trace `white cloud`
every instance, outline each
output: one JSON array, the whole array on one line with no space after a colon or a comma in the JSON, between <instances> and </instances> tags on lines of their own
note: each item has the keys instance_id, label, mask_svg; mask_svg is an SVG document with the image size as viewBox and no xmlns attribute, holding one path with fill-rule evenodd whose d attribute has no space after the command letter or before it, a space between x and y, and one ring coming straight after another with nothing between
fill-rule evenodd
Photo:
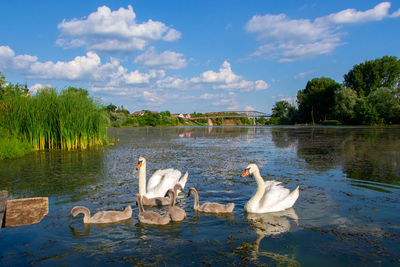
<instances>
[{"instance_id":1,"label":"white cloud","mask_svg":"<svg viewBox=\"0 0 400 267\"><path fill-rule=\"evenodd\" d=\"M295 75L294 74L294 79L296 80L298 79L302 79L316 72L314 71L316 70L309 70L311 71L307 71L299 73Z\"/></svg>"},{"instance_id":2,"label":"white cloud","mask_svg":"<svg viewBox=\"0 0 400 267\"><path fill-rule=\"evenodd\" d=\"M257 80L255 83L255 90L263 90L269 88L269 84L262 80Z\"/></svg>"},{"instance_id":3,"label":"white cloud","mask_svg":"<svg viewBox=\"0 0 400 267\"><path fill-rule=\"evenodd\" d=\"M245 111L253 111L256 109L254 107L250 106L246 106L245 109Z\"/></svg>"},{"instance_id":4,"label":"white cloud","mask_svg":"<svg viewBox=\"0 0 400 267\"><path fill-rule=\"evenodd\" d=\"M134 84L149 83L150 75L151 74L145 74L141 73L137 70L136 70L129 73L124 74L125 82L128 84Z\"/></svg>"},{"instance_id":5,"label":"white cloud","mask_svg":"<svg viewBox=\"0 0 400 267\"><path fill-rule=\"evenodd\" d=\"M104 64L95 52L89 52L83 56L78 56L69 61L45 62L40 62L37 57L29 55L17 55L9 46L0 46L0 66L2 70L13 70L22 74L31 79L74 81L84 82L89 89L97 93L101 93L103 97L117 96L125 100L129 99L154 107L159 106L167 101L188 100L199 100L208 101L210 105L217 106L223 109L236 110L241 106L237 99L237 92L247 92L267 89L269 85L263 80L250 81L234 73L229 62L225 61L218 71L208 70L193 78L183 78L172 76L167 76L164 70L153 69L147 72L136 70L127 70L117 58L111 58ZM208 89L228 91L223 93L209 93ZM32 91L47 85L43 83L33 86ZM189 91L201 92L199 97L192 96ZM178 94L176 89L182 90Z\"/></svg>"},{"instance_id":6,"label":"white cloud","mask_svg":"<svg viewBox=\"0 0 400 267\"><path fill-rule=\"evenodd\" d=\"M154 47L150 47L146 52L138 56L134 61L134 63L144 65L151 68L173 69L177 69L184 68L187 64L183 54L178 53L171 51L165 51L160 54L157 54Z\"/></svg>"},{"instance_id":7,"label":"white cloud","mask_svg":"<svg viewBox=\"0 0 400 267\"><path fill-rule=\"evenodd\" d=\"M238 90L244 92L267 89L269 86L265 81L259 80L255 82L246 80L232 72L231 66L229 62L224 61L223 66L219 68L219 72L217 72L210 70L203 72L200 76L192 78L190 81L195 84L198 83L212 84L213 89L230 90Z\"/></svg>"},{"instance_id":8,"label":"white cloud","mask_svg":"<svg viewBox=\"0 0 400 267\"><path fill-rule=\"evenodd\" d=\"M205 100L212 100L218 98L224 97L227 95L219 94L213 94L209 93L205 93L201 95L200 94L199 98Z\"/></svg>"},{"instance_id":9,"label":"white cloud","mask_svg":"<svg viewBox=\"0 0 400 267\"><path fill-rule=\"evenodd\" d=\"M73 80L88 79L88 76L91 76L94 71L99 67L101 62L100 58L97 54L92 52L88 52L85 56L79 56L75 57L72 61L66 62L58 61L54 63L50 61L44 62L29 62L31 63L29 72L29 76L33 76L37 78L52 79L62 79Z\"/></svg>"},{"instance_id":10,"label":"white cloud","mask_svg":"<svg viewBox=\"0 0 400 267\"><path fill-rule=\"evenodd\" d=\"M383 2L366 11L358 11L354 9L348 9L322 17L317 18L313 21L306 19L290 19L286 14L267 14L263 16L253 16L246 25L246 30L251 33L255 33L257 40L265 44L260 45L257 49L251 56L256 57L277 58L282 62L292 61L331 53L337 47L345 43L340 39L344 35L340 30L343 25L351 23L360 23L381 20L387 18L392 18L400 16L400 9L394 13L389 14L389 10L391 5L389 2Z\"/></svg>"},{"instance_id":11,"label":"white cloud","mask_svg":"<svg viewBox=\"0 0 400 267\"><path fill-rule=\"evenodd\" d=\"M198 77L192 79L193 82L218 83L218 82L231 83L240 79L238 78L241 78L232 72L230 63L226 61L225 60L222 66L219 70L219 72L215 72L211 70L204 72Z\"/></svg>"},{"instance_id":12,"label":"white cloud","mask_svg":"<svg viewBox=\"0 0 400 267\"><path fill-rule=\"evenodd\" d=\"M323 20L327 20L331 22L336 24L357 23L361 23L371 21L378 21L387 18L399 16L400 9L391 15L389 14L389 10L391 6L391 2L382 2L373 8L366 11L358 11L354 9L348 9L341 11L337 13L334 13L326 17L320 18Z\"/></svg>"},{"instance_id":13,"label":"white cloud","mask_svg":"<svg viewBox=\"0 0 400 267\"><path fill-rule=\"evenodd\" d=\"M155 83L157 83L157 86L161 88L186 89L189 87L190 82L186 79L182 79L174 77L167 77L164 79L159 80Z\"/></svg>"},{"instance_id":14,"label":"white cloud","mask_svg":"<svg viewBox=\"0 0 400 267\"><path fill-rule=\"evenodd\" d=\"M159 95L156 93L147 91L143 91L143 96L144 100L151 102L163 103L163 98Z\"/></svg>"},{"instance_id":15,"label":"white cloud","mask_svg":"<svg viewBox=\"0 0 400 267\"><path fill-rule=\"evenodd\" d=\"M2 60L1 59L0 63L3 62L4 64L4 61L9 59L13 57L14 57L15 53L14 52L10 47L6 46L0 46L0 57Z\"/></svg>"},{"instance_id":16,"label":"white cloud","mask_svg":"<svg viewBox=\"0 0 400 267\"><path fill-rule=\"evenodd\" d=\"M62 79L69 80L90 79L95 71L100 65L100 57L95 53L89 52L84 56L77 56L72 60L67 62L59 61L55 63L51 61L43 62L39 62L36 56L26 55L15 55L14 51L9 47L1 46L0 49L0 60L2 68L7 68L19 71L31 78L52 79Z\"/></svg>"},{"instance_id":17,"label":"white cloud","mask_svg":"<svg viewBox=\"0 0 400 267\"><path fill-rule=\"evenodd\" d=\"M142 50L149 42L158 40L171 41L179 39L181 35L180 32L167 26L163 23L158 21L154 21L150 19L146 22L140 23L136 23L136 15L131 5L126 9L122 7L115 11L111 11L109 7L105 6L98 7L97 11L90 14L87 18L79 19L73 19L68 21L64 19L58 26L62 36L57 40L57 44L66 48L70 48L84 46L89 50L114 52L115 51L127 51Z\"/></svg>"}]
</instances>

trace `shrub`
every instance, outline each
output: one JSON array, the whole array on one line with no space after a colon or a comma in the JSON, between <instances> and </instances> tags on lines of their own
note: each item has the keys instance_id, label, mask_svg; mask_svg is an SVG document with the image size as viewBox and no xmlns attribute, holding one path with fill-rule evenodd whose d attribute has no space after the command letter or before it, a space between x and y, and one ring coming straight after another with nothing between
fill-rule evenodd
<instances>
[{"instance_id":1,"label":"shrub","mask_svg":"<svg viewBox=\"0 0 400 267\"><path fill-rule=\"evenodd\" d=\"M22 156L33 151L32 146L26 142L19 141L17 138L13 137L7 137L1 134L0 135L0 160L17 158Z\"/></svg>"},{"instance_id":2,"label":"shrub","mask_svg":"<svg viewBox=\"0 0 400 267\"><path fill-rule=\"evenodd\" d=\"M280 118L278 117L273 117L271 118L267 121L268 126L269 125L278 125Z\"/></svg>"}]
</instances>

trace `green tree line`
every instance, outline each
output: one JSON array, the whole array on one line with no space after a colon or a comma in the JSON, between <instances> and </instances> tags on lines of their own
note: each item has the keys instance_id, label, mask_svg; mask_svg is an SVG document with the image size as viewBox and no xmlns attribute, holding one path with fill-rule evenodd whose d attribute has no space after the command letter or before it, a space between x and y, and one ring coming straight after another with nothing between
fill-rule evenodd
<instances>
[{"instance_id":1,"label":"green tree line","mask_svg":"<svg viewBox=\"0 0 400 267\"><path fill-rule=\"evenodd\" d=\"M276 102L272 110L272 115L271 124L290 124L301 123L324 124L347 124L366 125L389 124L400 124L400 89L399 85L400 77L400 61L394 56L386 56L373 60L369 60L355 66L345 75L342 85L330 78L325 77L315 78L307 82L305 88L298 91L297 96L297 108L284 100Z\"/></svg>"}]
</instances>

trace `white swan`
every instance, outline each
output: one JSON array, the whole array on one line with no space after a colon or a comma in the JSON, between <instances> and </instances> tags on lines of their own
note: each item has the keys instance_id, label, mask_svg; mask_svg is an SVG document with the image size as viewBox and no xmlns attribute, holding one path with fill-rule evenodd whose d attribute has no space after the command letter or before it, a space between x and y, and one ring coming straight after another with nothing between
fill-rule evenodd
<instances>
[{"instance_id":1,"label":"white swan","mask_svg":"<svg viewBox=\"0 0 400 267\"><path fill-rule=\"evenodd\" d=\"M161 169L156 171L149 179L146 187L146 159L142 157L139 157L139 161L136 169L139 170L139 194L144 197L147 198L164 197L169 189L172 189L178 183L184 188L187 181L188 175L187 171L181 179L181 172L178 170L170 168L171 169Z\"/></svg>"},{"instance_id":2,"label":"white swan","mask_svg":"<svg viewBox=\"0 0 400 267\"><path fill-rule=\"evenodd\" d=\"M256 213L260 213L275 212L282 211L289 208L293 206L299 196L299 185L295 190L290 193L290 190L283 187L280 182L272 180L270 181L266 181L261 177L259 169L256 164L249 164L245 170L240 177L253 176L257 183L257 191L250 200L246 203L245 208L246 212Z\"/></svg>"}]
</instances>

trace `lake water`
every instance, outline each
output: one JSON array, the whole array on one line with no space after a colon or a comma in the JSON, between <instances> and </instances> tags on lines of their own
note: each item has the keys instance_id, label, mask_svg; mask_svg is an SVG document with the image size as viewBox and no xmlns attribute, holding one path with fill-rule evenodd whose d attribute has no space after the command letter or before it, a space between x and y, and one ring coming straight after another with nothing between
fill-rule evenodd
<instances>
[{"instance_id":1,"label":"lake water","mask_svg":"<svg viewBox=\"0 0 400 267\"><path fill-rule=\"evenodd\" d=\"M29 265L41 266L132 265L148 264L173 266L206 265L220 266L229 265L286 265L327 266L350 265L355 266L400 265L400 128L373 128L249 127L198 127L186 128L175 127L171 128L127 128L110 130L109 136L121 139L113 146L81 152L36 152L20 159L0 161L0 189L9 191L9 198L49 196L49 214L38 224L2 229L0 236L0 266ZM135 169L139 155L147 158L147 177L157 169L171 167L190 172L184 195L180 196L178 205L186 210L188 217L181 223L174 223L164 226L149 226L138 223L135 196L138 191L138 173ZM282 213L252 214L244 213L244 205L257 188L253 178L241 179L240 175L249 163L257 163L264 178L278 180L291 190L300 185L300 196L293 208ZM82 215L70 219L70 210L77 205L87 206L93 214L101 210L121 210L127 205L133 205L132 221L102 227L83 224ZM193 198L186 198L188 187L194 187L199 191L200 202L211 201L223 203L235 202L234 214L227 216L211 216L193 211ZM167 208L151 208L163 213Z\"/></svg>"}]
</instances>

